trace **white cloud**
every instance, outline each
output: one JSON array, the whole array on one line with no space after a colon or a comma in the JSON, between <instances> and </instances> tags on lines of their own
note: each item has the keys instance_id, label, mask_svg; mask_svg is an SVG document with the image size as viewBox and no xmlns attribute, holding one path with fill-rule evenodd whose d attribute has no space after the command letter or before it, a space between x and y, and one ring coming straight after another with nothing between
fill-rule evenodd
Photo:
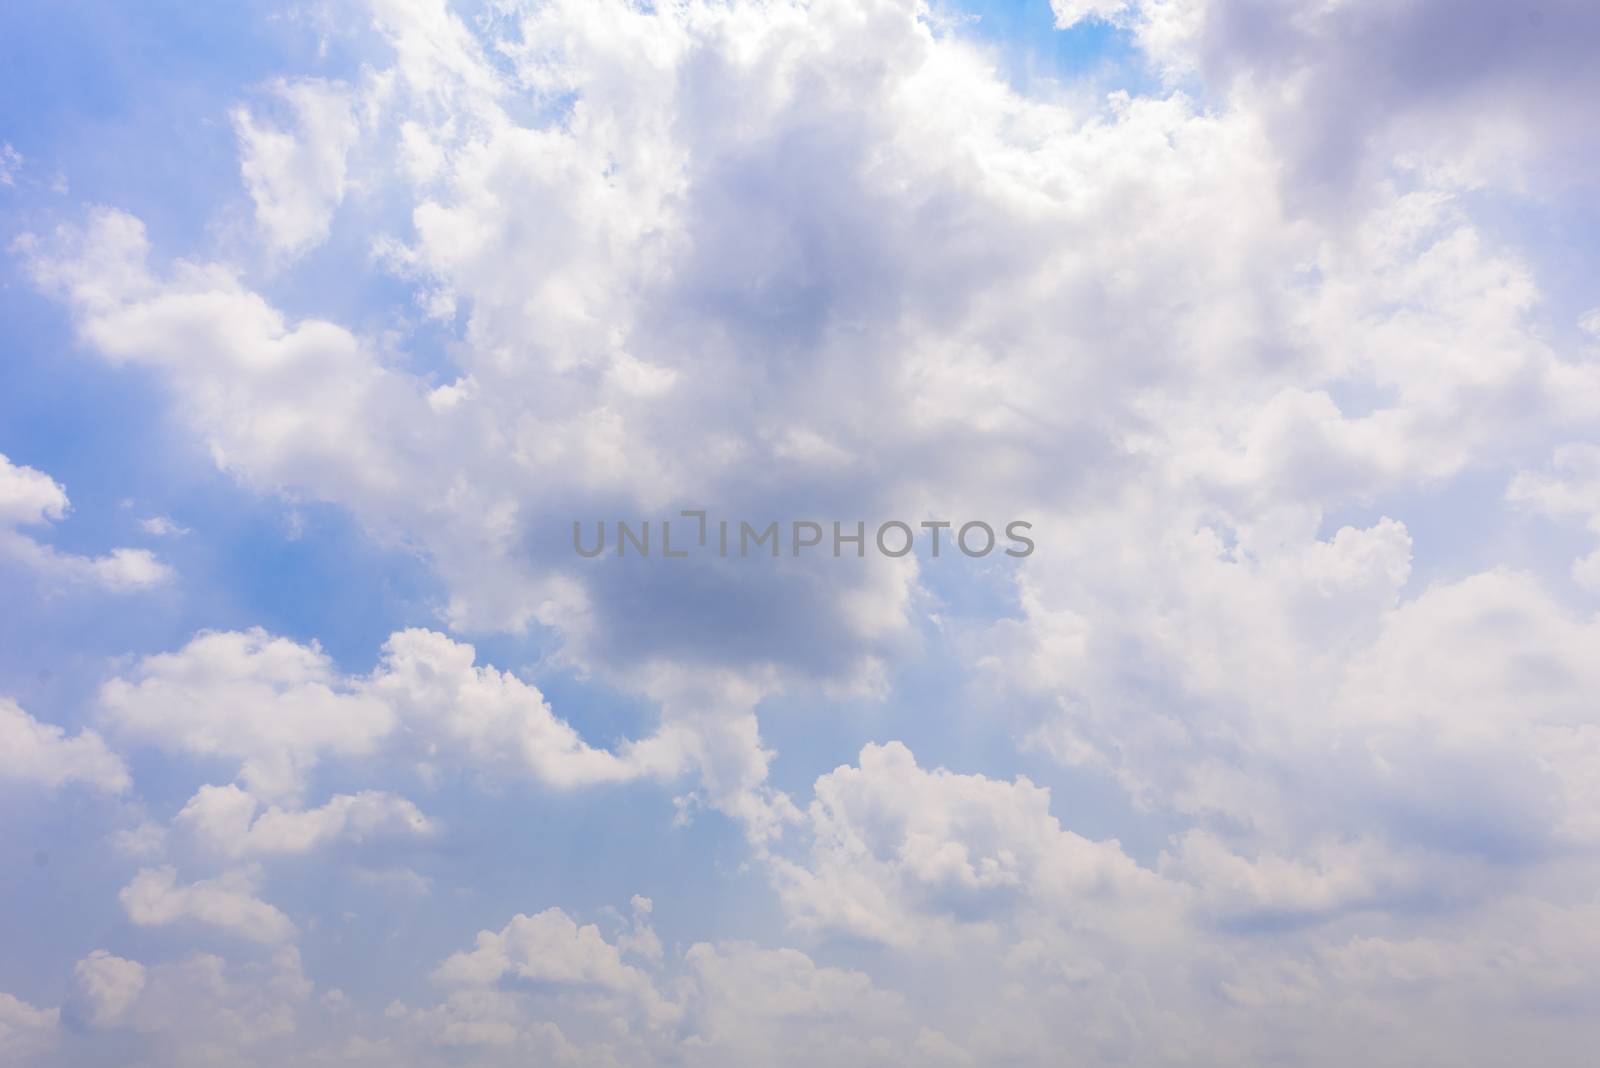
<instances>
[{"instance_id":1,"label":"white cloud","mask_svg":"<svg viewBox=\"0 0 1600 1068\"><path fill-rule=\"evenodd\" d=\"M241 106L231 113L239 143L243 181L255 205L256 220L273 251L293 257L326 240L332 217L347 189L347 156L360 133L349 92L344 86L315 79L292 81L279 80L270 88L275 103L288 109L291 119L288 129L280 128Z\"/></svg>"},{"instance_id":2,"label":"white cloud","mask_svg":"<svg viewBox=\"0 0 1600 1068\"><path fill-rule=\"evenodd\" d=\"M730 1065L765 1058L779 1064L824 1061L831 1064L892 1063L893 1056L905 1057L905 1050L886 1036L910 1037L904 1001L893 993L877 988L869 976L859 971L818 965L804 953L794 949L771 949L747 943L699 943L684 954L694 985L689 1018L689 1048L702 1051L703 1060ZM917 1063L950 1063L950 1048L927 1050L931 1043L925 1033L916 1037L926 1052L942 1053Z\"/></svg>"},{"instance_id":3,"label":"white cloud","mask_svg":"<svg viewBox=\"0 0 1600 1068\"><path fill-rule=\"evenodd\" d=\"M1194 886L1195 906L1206 920L1220 924L1305 923L1364 908L1377 908L1429 892L1440 867L1409 861L1373 841L1301 843L1292 857L1267 852L1246 856L1232 844L1207 831L1191 830L1178 837L1170 850L1162 855L1161 874Z\"/></svg>"},{"instance_id":4,"label":"white cloud","mask_svg":"<svg viewBox=\"0 0 1600 1068\"><path fill-rule=\"evenodd\" d=\"M427 741L475 760L523 760L554 784L694 773L695 792L767 840L794 814L765 784L769 758L752 711L764 696L802 690L881 692L890 664L914 649L924 575L910 563L743 568L694 561L680 569L577 568L566 540L568 518L706 504L731 513L1038 513L1056 518L1051 551L1099 567L1070 543L1090 521L1099 546L1173 544L1211 530L1279 558L1253 580L1263 599L1281 579L1300 592L1276 609L1340 642L1365 634L1354 604L1394 597L1403 580L1404 516L1318 539L1322 515L1453 476L1505 448L1581 421L1600 398L1600 375L1556 349L1532 323L1539 292L1525 265L1483 236L1445 190L1374 187L1370 208L1349 218L1300 215L1284 198L1273 130L1244 103L1210 110L1185 97L1034 100L1008 89L981 52L920 22L911 4L763 9L542 6L472 30L440 4L382 6L378 21L395 63L359 88L374 137L363 175L407 206L382 256L423 294L451 293L464 309L450 387L407 373L350 330L273 306L227 264L156 266L138 220L109 212L32 249L35 276L68 303L86 340L110 359L153 367L170 383L188 426L248 485L338 502L381 540L419 547L448 589L445 620L455 630L554 630L564 661L661 704L661 732L615 752L589 747L554 717L522 713L518 684L445 653L444 639L395 638L392 686L417 656L448 667L474 711L441 719ZM1197 638L1190 671L1288 674ZM712 712L681 697L692 677L718 679Z\"/></svg>"},{"instance_id":5,"label":"white cloud","mask_svg":"<svg viewBox=\"0 0 1600 1068\"><path fill-rule=\"evenodd\" d=\"M91 1028L105 1028L123 1024L146 987L146 968L139 962L118 957L102 949L97 949L74 966L73 1006L77 1016Z\"/></svg>"},{"instance_id":6,"label":"white cloud","mask_svg":"<svg viewBox=\"0 0 1600 1068\"><path fill-rule=\"evenodd\" d=\"M63 488L43 473L32 468L13 464L9 459L0 455L0 521L8 526L29 525L59 520L65 516L69 505Z\"/></svg>"},{"instance_id":7,"label":"white cloud","mask_svg":"<svg viewBox=\"0 0 1600 1068\"><path fill-rule=\"evenodd\" d=\"M818 779L806 823L809 851L802 861L775 861L782 900L803 927L830 929L900 947L948 943L961 926L990 924L1022 909L1069 910L1098 901L1098 916L1085 913L1082 924L1098 927L1123 912L1131 938L1135 925L1154 924L1156 910L1170 911L1182 898L1153 873L1135 864L1116 842L1097 843L1064 829L1049 809L1050 793L1023 778L1010 782L921 768L903 743L865 746L856 767L841 767Z\"/></svg>"},{"instance_id":8,"label":"white cloud","mask_svg":"<svg viewBox=\"0 0 1600 1068\"><path fill-rule=\"evenodd\" d=\"M103 686L99 698L109 725L129 738L146 739L176 751L223 758L238 763L240 776L252 791L267 799L292 798L303 788L304 775L326 754L363 755L394 727L393 712L382 702L360 692L338 674L328 657L315 646L303 646L258 631L203 633L177 653L154 655L141 660L129 678L114 678Z\"/></svg>"},{"instance_id":9,"label":"white cloud","mask_svg":"<svg viewBox=\"0 0 1600 1068\"><path fill-rule=\"evenodd\" d=\"M82 783L108 793L119 793L130 788L131 778L121 758L109 749L97 733L87 729L69 737L62 728L36 720L10 698L0 697L0 780L7 779L53 788L70 783Z\"/></svg>"},{"instance_id":10,"label":"white cloud","mask_svg":"<svg viewBox=\"0 0 1600 1068\"><path fill-rule=\"evenodd\" d=\"M1589 531L1600 537L1600 445L1585 443L1568 443L1556 449L1552 457L1551 470L1545 473L1525 471L1519 473L1508 488L1507 499L1513 503L1554 518L1578 518L1584 520ZM1574 581L1580 586L1600 593L1600 546L1574 562L1571 569Z\"/></svg>"},{"instance_id":11,"label":"white cloud","mask_svg":"<svg viewBox=\"0 0 1600 1068\"><path fill-rule=\"evenodd\" d=\"M676 1019L679 1010L660 995L649 975L624 962L618 947L604 938L594 924L580 926L561 909L548 909L533 916L517 915L499 932L480 931L474 950L449 957L434 972L435 980L446 985L493 986L507 976L529 981L593 990L618 997L641 1013L648 1026L664 1026Z\"/></svg>"},{"instance_id":12,"label":"white cloud","mask_svg":"<svg viewBox=\"0 0 1600 1068\"><path fill-rule=\"evenodd\" d=\"M316 644L304 646L257 631L203 633L177 652L146 657L127 675L104 684L99 698L108 724L120 733L194 755L222 757L239 764L239 775L252 793L268 800L298 798L308 771L326 756L360 757L387 747L406 749L422 764L462 760L479 767L529 774L556 787L622 781L646 774L674 774L683 761L674 738L662 735L616 753L590 747L550 707L538 689L490 666L476 666L474 647L418 628L392 634L375 671L368 676L343 676ZM293 838L315 825L368 817L404 801L339 799L317 813L266 813L262 837ZM200 808L238 814L255 799L234 788L211 788Z\"/></svg>"},{"instance_id":13,"label":"white cloud","mask_svg":"<svg viewBox=\"0 0 1600 1068\"><path fill-rule=\"evenodd\" d=\"M932 1065L969 1063L956 1045L938 1032L915 1026L901 997L880 988L863 972L818 964L798 949L769 949L745 942L697 943L674 955L683 975L672 979L658 959L646 970L623 961L623 934L612 942L595 925L581 925L561 909L551 908L532 916L518 915L501 932L480 931L474 949L448 957L434 973L435 980L455 989L434 1007L416 1009L393 1005L387 1017L408 1022L426 1044L450 1052L466 1045L490 1063L514 1063L528 1054L583 1063L682 1063L708 1066L752 1063L903 1064L904 1050L915 1045Z\"/></svg>"},{"instance_id":14,"label":"white cloud","mask_svg":"<svg viewBox=\"0 0 1600 1068\"><path fill-rule=\"evenodd\" d=\"M1508 1062L1534 1045L1581 1064L1588 1036L1552 1006L1592 1001L1596 737L1595 621L1526 574L1493 567L1505 518L1481 481L1590 433L1600 406L1600 366L1541 324L1552 302L1515 195L1587 172L1590 4L1544 4L1544 23L1491 4L1059 0L1057 23L1110 17L1184 94L1017 93L983 52L901 0L645 5L558 0L468 23L441 3L375 3L381 58L358 86L284 81L290 127L238 112L246 183L269 241L285 260L323 240L341 195L360 184L387 213L370 246L448 336L449 368L418 375L380 339L305 313L291 285L273 298L236 263L157 259L139 220L112 210L20 247L41 286L61 299L89 348L165 382L181 424L247 487L340 506L379 543L417 551L443 584L442 626L554 639L556 664L654 701L660 726L630 743L592 745L531 686L433 630L397 631L369 675L341 673L318 649L260 633L211 635L134 665L102 693L110 727L237 768L243 786L202 789L181 821L248 854L287 851L369 827L416 827L407 801L358 793L299 810L313 767L374 757L569 787L656 778L741 821L813 951L722 944L669 955L641 924L609 938L560 910L518 917L438 969L461 987L430 1009L397 1008L385 1034L508 1060L748 1061L826 1030L829 1063L1037 1061L1065 1049L1085 1063ZM570 518L670 513L686 505L734 515L1030 515L1042 549L1017 572L1017 603L963 620L963 582L907 564L578 566L564 541ZM759 716L768 697L891 695L936 612L942 645L979 679L930 734L1022 737L1141 832L1141 847L1075 833L1081 814L1023 776L930 768L892 741L821 777L803 810L773 784ZM1591 456L1572 444L1510 493L1536 511L1593 521ZM153 870L138 877L145 914L248 913L253 890ZM11 526L60 518L66 498L47 477L13 476ZM835 937L848 940L851 969L820 964ZM902 979L910 1020L874 976Z\"/></svg>"},{"instance_id":15,"label":"white cloud","mask_svg":"<svg viewBox=\"0 0 1600 1068\"><path fill-rule=\"evenodd\" d=\"M79 962L74 971L75 986L68 1008L78 1022L102 1031L125 1031L138 1035L137 1045L153 1063L198 1068L213 1064L266 1065L277 1063L284 1039L292 1039L305 1022L304 1009L313 989L303 972L298 950L284 945L249 963L232 963L212 954L196 954L172 961L146 965L98 950Z\"/></svg>"},{"instance_id":16,"label":"white cloud","mask_svg":"<svg viewBox=\"0 0 1600 1068\"><path fill-rule=\"evenodd\" d=\"M469 989L455 992L438 1004L426 1009L408 1009L398 1002L385 1014L391 1023L406 1021L423 1042L452 1052L470 1048L479 1059L484 1059L490 1050L504 1050L506 1063L521 1063L531 1055L554 1063L581 1059L580 1052L554 1023L530 1020L521 999L508 992L488 989ZM396 1054L380 1046L377 1051L387 1058Z\"/></svg>"},{"instance_id":17,"label":"white cloud","mask_svg":"<svg viewBox=\"0 0 1600 1068\"><path fill-rule=\"evenodd\" d=\"M392 634L384 647L383 662L367 684L367 692L387 702L422 744L424 759L457 755L480 767L507 765L530 772L541 781L560 787L627 780L649 770L676 771L670 756L657 765L652 747L619 754L587 745L570 725L556 716L538 689L490 666L476 666L474 648L432 631L412 629Z\"/></svg>"},{"instance_id":18,"label":"white cloud","mask_svg":"<svg viewBox=\"0 0 1600 1068\"><path fill-rule=\"evenodd\" d=\"M0 555L9 556L48 579L57 582L91 585L115 593L142 591L170 582L174 572L145 549L117 548L102 557L87 557L64 553L21 532L16 528L57 522L65 518L70 506L64 489L41 471L15 463L0 453Z\"/></svg>"},{"instance_id":19,"label":"white cloud","mask_svg":"<svg viewBox=\"0 0 1600 1068\"><path fill-rule=\"evenodd\" d=\"M151 516L140 520L139 525L144 532L153 536L162 537L182 536L192 532L166 516Z\"/></svg>"},{"instance_id":20,"label":"white cloud","mask_svg":"<svg viewBox=\"0 0 1600 1068\"><path fill-rule=\"evenodd\" d=\"M21 154L9 143L0 144L0 186L11 187L15 185L15 178L22 168L24 160Z\"/></svg>"},{"instance_id":21,"label":"white cloud","mask_svg":"<svg viewBox=\"0 0 1600 1068\"><path fill-rule=\"evenodd\" d=\"M1549 515L1558 517L1577 516L1600 524L1600 445L1586 444L1568 444L1557 449L1552 458L1552 472L1543 475L1522 471L1508 489L1508 499Z\"/></svg>"},{"instance_id":22,"label":"white cloud","mask_svg":"<svg viewBox=\"0 0 1600 1068\"><path fill-rule=\"evenodd\" d=\"M1204 525L1188 536L1127 523L1143 506L1122 498L1097 519L1080 515L1066 556L1028 569L1024 583L1026 622L995 627L990 677L1033 727L1035 741L1067 763L1118 782L1137 803L1204 827L1218 820L1238 858L1283 856L1310 873L1345 855L1351 900L1374 895L1388 908L1443 880L1458 882L1463 864L1528 863L1588 840L1587 795L1576 786L1589 775L1595 677L1584 649L1594 641L1593 623L1553 599L1530 575L1499 570L1438 583L1403 600L1412 546L1406 531L1387 521L1318 541L1296 522L1218 530Z\"/></svg>"},{"instance_id":23,"label":"white cloud","mask_svg":"<svg viewBox=\"0 0 1600 1068\"><path fill-rule=\"evenodd\" d=\"M282 912L255 896L256 873L249 869L234 870L217 878L179 884L176 870L170 866L142 870L119 893L118 897L131 921L140 926L159 926L182 922L192 922L219 929L252 941L271 944L286 941L296 934L296 927Z\"/></svg>"},{"instance_id":24,"label":"white cloud","mask_svg":"<svg viewBox=\"0 0 1600 1068\"><path fill-rule=\"evenodd\" d=\"M202 786L178 814L176 821L212 850L234 857L303 853L334 842L405 837L425 837L436 833L437 827L409 800L379 791L335 795L317 809L286 810L273 805L262 812L258 800L236 786Z\"/></svg>"},{"instance_id":25,"label":"white cloud","mask_svg":"<svg viewBox=\"0 0 1600 1068\"><path fill-rule=\"evenodd\" d=\"M661 941L648 921L654 906L650 898L635 894L630 901L632 912L630 926L619 933L616 939L617 948L625 954L631 954L650 963L659 965L663 959L664 951Z\"/></svg>"},{"instance_id":26,"label":"white cloud","mask_svg":"<svg viewBox=\"0 0 1600 1068\"><path fill-rule=\"evenodd\" d=\"M167 828L147 818L130 827L122 828L111 835L110 841L114 849L125 856L138 859L146 859L158 857L165 851L167 840Z\"/></svg>"},{"instance_id":27,"label":"white cloud","mask_svg":"<svg viewBox=\"0 0 1600 1068\"><path fill-rule=\"evenodd\" d=\"M58 1037L59 1011L55 1009L39 1009L7 993L0 992L0 1052L22 1064L28 1064L48 1053L54 1048Z\"/></svg>"}]
</instances>

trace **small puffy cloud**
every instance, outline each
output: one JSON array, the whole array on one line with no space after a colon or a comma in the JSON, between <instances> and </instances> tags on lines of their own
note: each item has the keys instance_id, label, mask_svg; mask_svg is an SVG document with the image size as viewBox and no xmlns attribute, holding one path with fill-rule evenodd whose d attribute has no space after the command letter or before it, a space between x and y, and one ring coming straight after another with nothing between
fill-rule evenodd
<instances>
[{"instance_id":1,"label":"small puffy cloud","mask_svg":"<svg viewBox=\"0 0 1600 1068\"><path fill-rule=\"evenodd\" d=\"M119 893L118 897L131 921L141 926L162 926L182 922L191 922L219 929L251 941L270 944L287 941L295 935L296 927L282 912L255 896L256 873L247 869L236 870L214 879L180 884L175 868L165 867L141 870Z\"/></svg>"},{"instance_id":2,"label":"small puffy cloud","mask_svg":"<svg viewBox=\"0 0 1600 1068\"><path fill-rule=\"evenodd\" d=\"M270 636L260 630L201 634L178 652L142 658L129 676L112 679L101 688L100 701L107 723L120 734L181 752L238 762L240 776L253 792L267 799L294 798L304 785L304 776L325 754L358 755L368 753L394 726L393 712L385 703L361 692L339 674L321 649Z\"/></svg>"},{"instance_id":3,"label":"small puffy cloud","mask_svg":"<svg viewBox=\"0 0 1600 1068\"><path fill-rule=\"evenodd\" d=\"M113 848L123 855L134 859L148 859L158 857L164 852L167 842L167 828L150 819L141 819L138 823L118 830L112 834L110 840Z\"/></svg>"},{"instance_id":4,"label":"small puffy cloud","mask_svg":"<svg viewBox=\"0 0 1600 1068\"><path fill-rule=\"evenodd\" d=\"M653 964L660 964L663 959L664 951L660 938L650 925L649 920L654 906L650 898L635 894L631 900L631 924L617 935L616 944L623 953L630 953Z\"/></svg>"},{"instance_id":5,"label":"small puffy cloud","mask_svg":"<svg viewBox=\"0 0 1600 1068\"><path fill-rule=\"evenodd\" d=\"M303 853L334 842L431 836L435 827L410 800L379 791L335 795L318 808L288 811L273 805L262 812L259 800L234 785L201 786L180 812L175 822L196 836L209 849L229 856L240 857Z\"/></svg>"},{"instance_id":6,"label":"small puffy cloud","mask_svg":"<svg viewBox=\"0 0 1600 1068\"><path fill-rule=\"evenodd\" d=\"M0 186L14 186L16 175L21 171L24 161L22 155L9 143L2 143L0 147Z\"/></svg>"},{"instance_id":7,"label":"small puffy cloud","mask_svg":"<svg viewBox=\"0 0 1600 1068\"><path fill-rule=\"evenodd\" d=\"M275 104L288 109L290 121L284 129L242 107L234 110L232 117L239 143L242 178L255 206L256 220L274 252L292 257L309 250L327 237L332 216L346 193L347 155L360 134L348 88L318 79L276 82L270 90Z\"/></svg>"},{"instance_id":8,"label":"small puffy cloud","mask_svg":"<svg viewBox=\"0 0 1600 1068\"><path fill-rule=\"evenodd\" d=\"M107 555L81 562L82 558L47 553L34 559L43 565L42 569L56 571L74 578L83 577L112 592L141 591L170 582L173 575L171 568L159 561L153 554L141 549L117 548Z\"/></svg>"},{"instance_id":9,"label":"small puffy cloud","mask_svg":"<svg viewBox=\"0 0 1600 1068\"><path fill-rule=\"evenodd\" d=\"M0 523L7 526L30 525L62 519L68 510L68 502L64 489L47 475L33 468L14 464L5 455L0 455Z\"/></svg>"},{"instance_id":10,"label":"small puffy cloud","mask_svg":"<svg viewBox=\"0 0 1600 1068\"><path fill-rule=\"evenodd\" d=\"M146 986L146 968L139 962L118 957L102 949L97 949L75 965L73 972L73 990L69 1004L74 1017L90 1027L99 1029L119 1026L124 1022Z\"/></svg>"},{"instance_id":11,"label":"small puffy cloud","mask_svg":"<svg viewBox=\"0 0 1600 1068\"><path fill-rule=\"evenodd\" d=\"M0 453L0 555L8 556L51 581L87 585L117 593L141 591L165 584L173 578L173 571L145 549L117 548L104 556L88 557L65 553L43 544L16 528L56 522L66 517L70 503L62 486L35 468L16 464Z\"/></svg>"},{"instance_id":12,"label":"small puffy cloud","mask_svg":"<svg viewBox=\"0 0 1600 1068\"><path fill-rule=\"evenodd\" d=\"M85 315L78 325L84 339L114 362L159 367L190 384L182 416L207 430L208 446L218 466L265 490L298 484L310 479L382 493L398 490L403 479L384 426L396 418L420 426L427 404L421 384L385 369L353 333L325 320L293 321L242 284L235 270L226 264L181 264L163 278L149 265L150 244L143 222L121 211L95 210L84 227L60 229L48 248L35 238L22 242L38 285L69 300Z\"/></svg>"},{"instance_id":13,"label":"small puffy cloud","mask_svg":"<svg viewBox=\"0 0 1600 1068\"><path fill-rule=\"evenodd\" d=\"M131 779L122 759L110 749L96 732L87 728L69 737L63 729L34 719L12 699L0 696L0 780L19 781L51 788L70 783L82 783L108 793L118 793L130 788Z\"/></svg>"},{"instance_id":14,"label":"small puffy cloud","mask_svg":"<svg viewBox=\"0 0 1600 1068\"><path fill-rule=\"evenodd\" d=\"M481 931L473 950L452 955L434 971L434 980L447 985L490 987L509 977L528 981L602 992L619 997L636 1006L650 1026L661 1026L676 1018L679 1009L662 997L648 974L625 962L618 947L605 939L595 924L580 925L558 907L530 916L517 914L500 932Z\"/></svg>"},{"instance_id":15,"label":"small puffy cloud","mask_svg":"<svg viewBox=\"0 0 1600 1068\"><path fill-rule=\"evenodd\" d=\"M139 521L140 529L146 533L158 537L171 537L184 535L190 533L189 529L180 525L168 517L158 515L144 518Z\"/></svg>"},{"instance_id":16,"label":"small puffy cloud","mask_svg":"<svg viewBox=\"0 0 1600 1068\"><path fill-rule=\"evenodd\" d=\"M424 756L462 756L478 766L506 765L527 769L541 781L560 787L623 781L647 774L675 774L683 760L671 746L657 739L625 746L621 753L590 747L569 724L557 716L538 689L509 673L475 663L475 648L433 631L414 628L392 634L384 646L381 663L368 682L366 692L384 700L425 746Z\"/></svg>"}]
</instances>

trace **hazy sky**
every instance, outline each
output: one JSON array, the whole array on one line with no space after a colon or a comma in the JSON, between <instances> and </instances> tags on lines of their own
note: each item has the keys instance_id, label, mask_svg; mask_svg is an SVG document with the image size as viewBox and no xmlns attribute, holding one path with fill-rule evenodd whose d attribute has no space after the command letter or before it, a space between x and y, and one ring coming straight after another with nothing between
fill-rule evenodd
<instances>
[{"instance_id":1,"label":"hazy sky","mask_svg":"<svg viewBox=\"0 0 1600 1068\"><path fill-rule=\"evenodd\" d=\"M278 4L19 0L0 11L0 1062L22 1066L1030 1065L1590 1065L1600 1031L1600 122L1600 10L1591 1L1383 0L661 0L309 0ZM780 556L579 557L571 524L675 520L685 508L784 532ZM988 522L1002 537L990 555L876 552L871 532L886 521ZM826 538L861 521L869 551L833 557ZM1005 524L1030 522L1032 555L1006 556ZM792 553L793 522L819 523L823 548Z\"/></svg>"}]
</instances>

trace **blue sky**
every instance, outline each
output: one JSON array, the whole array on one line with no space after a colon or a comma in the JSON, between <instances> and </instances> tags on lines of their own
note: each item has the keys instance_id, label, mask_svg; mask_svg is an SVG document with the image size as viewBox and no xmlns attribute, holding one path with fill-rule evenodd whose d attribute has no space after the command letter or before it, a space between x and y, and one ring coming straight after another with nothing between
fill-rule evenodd
<instances>
[{"instance_id":1,"label":"blue sky","mask_svg":"<svg viewBox=\"0 0 1600 1068\"><path fill-rule=\"evenodd\" d=\"M1600 371L1589 52L1600 24L1583 3L1550 4L1536 20L1505 4L1123 0L625 4L342 1L304 4L11 4L0 20L0 685L0 1059L25 1064L1060 1064L1397 1063L1445 1041L1451 1064L1501 1064L1535 1040L1555 1064L1579 1064L1591 1046L1595 912ZM566 542L572 520L663 519L697 506L738 521L1030 520L1039 546L1029 558L913 557L579 560Z\"/></svg>"}]
</instances>

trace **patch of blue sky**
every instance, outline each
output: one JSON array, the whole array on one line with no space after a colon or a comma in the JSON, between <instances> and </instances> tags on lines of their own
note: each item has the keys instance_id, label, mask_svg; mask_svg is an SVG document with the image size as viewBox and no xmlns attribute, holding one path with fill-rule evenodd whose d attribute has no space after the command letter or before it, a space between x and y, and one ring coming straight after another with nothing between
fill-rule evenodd
<instances>
[{"instance_id":1,"label":"patch of blue sky","mask_svg":"<svg viewBox=\"0 0 1600 1068\"><path fill-rule=\"evenodd\" d=\"M1157 91L1159 83L1135 48L1127 30L1107 20L1088 20L1064 30L1055 27L1055 17L1048 0L934 0L933 10L951 20L955 31L994 48L1000 69L1018 92L1039 92L1049 82L1066 83L1089 79L1105 91L1122 90L1135 95Z\"/></svg>"},{"instance_id":2,"label":"patch of blue sky","mask_svg":"<svg viewBox=\"0 0 1600 1068\"><path fill-rule=\"evenodd\" d=\"M225 193L239 194L238 155L227 111L252 86L291 70L354 71L359 61L333 51L318 57L319 37L311 28L274 15L270 5L255 2L214 5L161 0L132 5L100 0L23 0L0 9L0 140L9 142L27 161L4 211L12 223L18 201L37 214L48 196L60 196L57 178L66 179L70 205L105 204L131 212L145 221L158 250L190 256L205 247L212 206Z\"/></svg>"}]
</instances>

